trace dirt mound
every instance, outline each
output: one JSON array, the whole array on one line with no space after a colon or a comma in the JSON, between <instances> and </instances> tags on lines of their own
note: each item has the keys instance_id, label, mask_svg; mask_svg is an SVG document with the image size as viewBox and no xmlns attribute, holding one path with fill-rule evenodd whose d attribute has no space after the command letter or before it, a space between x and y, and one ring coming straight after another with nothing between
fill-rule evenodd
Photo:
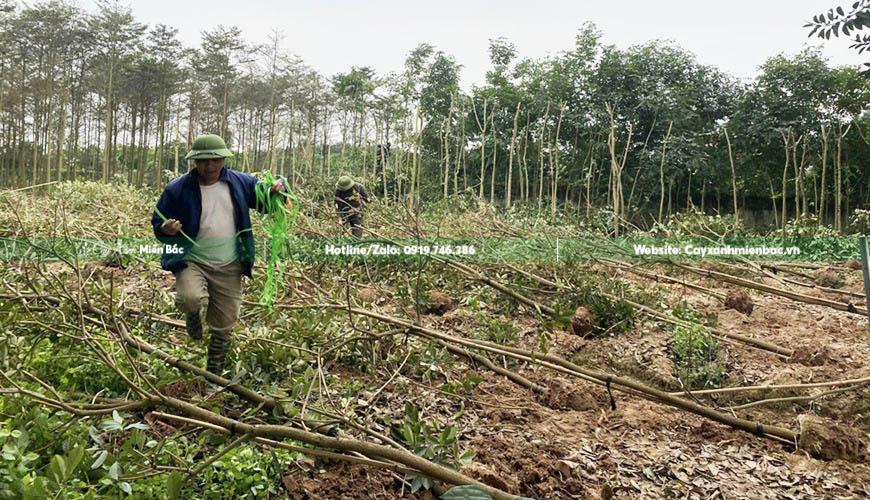
<instances>
[{"instance_id":1,"label":"dirt mound","mask_svg":"<svg viewBox=\"0 0 870 500\"><path fill-rule=\"evenodd\" d=\"M577 353L584 352L590 347L590 341L576 335L569 329L566 331L554 330L551 341L551 350L552 354L558 355L563 357L569 359Z\"/></svg>"},{"instance_id":2,"label":"dirt mound","mask_svg":"<svg viewBox=\"0 0 870 500\"><path fill-rule=\"evenodd\" d=\"M862 262L859 260L853 260L845 262L845 266L849 269L854 270L862 270L863 266Z\"/></svg>"},{"instance_id":3,"label":"dirt mound","mask_svg":"<svg viewBox=\"0 0 870 500\"><path fill-rule=\"evenodd\" d=\"M826 418L807 415L801 415L799 419L800 427L799 448L808 452L814 457L824 460L844 460L852 462L861 462L868 457L868 448L867 435L858 430L842 424L838 424L831 420Z\"/></svg>"},{"instance_id":4,"label":"dirt mound","mask_svg":"<svg viewBox=\"0 0 870 500\"><path fill-rule=\"evenodd\" d=\"M840 288L845 284L839 273L829 268L824 268L819 270L815 274L815 282L820 286L831 288Z\"/></svg>"},{"instance_id":5,"label":"dirt mound","mask_svg":"<svg viewBox=\"0 0 870 500\"><path fill-rule=\"evenodd\" d=\"M319 473L316 468L306 472L297 471L282 477L282 483L290 498L302 500L310 500L330 498L362 498L374 500L391 500L397 498L410 498L431 500L435 498L430 491L425 491L412 495L406 488L403 497L401 483L386 470L341 462L338 462L327 470Z\"/></svg>"},{"instance_id":6,"label":"dirt mound","mask_svg":"<svg viewBox=\"0 0 870 500\"><path fill-rule=\"evenodd\" d=\"M364 303L369 304L376 303L381 295L379 291L374 288L366 287L358 290L356 294L359 300Z\"/></svg>"},{"instance_id":7,"label":"dirt mound","mask_svg":"<svg viewBox=\"0 0 870 500\"><path fill-rule=\"evenodd\" d=\"M586 411L597 409L599 405L594 396L588 392L578 388L576 384L572 385L562 380L551 380L547 382L548 391L539 397L539 402L544 405L552 409L561 410Z\"/></svg>"},{"instance_id":8,"label":"dirt mound","mask_svg":"<svg viewBox=\"0 0 870 500\"><path fill-rule=\"evenodd\" d=\"M472 462L463 468L462 472L467 475L480 481L489 486L500 489L503 491L508 491L516 485L510 484L496 473L492 467L478 462Z\"/></svg>"},{"instance_id":9,"label":"dirt mound","mask_svg":"<svg viewBox=\"0 0 870 500\"><path fill-rule=\"evenodd\" d=\"M623 375L662 388L670 390L680 390L681 386L675 374L675 362L667 355L656 353L644 357L634 356L621 356L609 364L610 368Z\"/></svg>"},{"instance_id":10,"label":"dirt mound","mask_svg":"<svg viewBox=\"0 0 870 500\"><path fill-rule=\"evenodd\" d=\"M796 366L792 365L774 370L769 376L764 379L763 385L795 385L807 383L811 381L813 374L810 368L802 366ZM765 393L766 397L771 398L792 397L803 393L798 389L774 389Z\"/></svg>"},{"instance_id":11,"label":"dirt mound","mask_svg":"<svg viewBox=\"0 0 870 500\"><path fill-rule=\"evenodd\" d=\"M667 356L655 356L650 363L649 367L652 372L656 374L659 383L669 387L678 384L676 376L675 378L676 366L673 360Z\"/></svg>"},{"instance_id":12,"label":"dirt mound","mask_svg":"<svg viewBox=\"0 0 870 500\"><path fill-rule=\"evenodd\" d=\"M445 293L434 290L429 292L429 303L425 313L429 314L442 315L448 311L453 309L454 305L453 299Z\"/></svg>"},{"instance_id":13,"label":"dirt mound","mask_svg":"<svg viewBox=\"0 0 870 500\"><path fill-rule=\"evenodd\" d=\"M807 366L821 366L827 363L831 358L831 353L827 346L801 346L793 349L793 354L790 360L797 363Z\"/></svg>"},{"instance_id":14,"label":"dirt mound","mask_svg":"<svg viewBox=\"0 0 870 500\"><path fill-rule=\"evenodd\" d=\"M584 336L591 332L593 328L593 317L586 307L581 306L577 308L573 317L571 327L574 334L577 335Z\"/></svg>"},{"instance_id":15,"label":"dirt mound","mask_svg":"<svg viewBox=\"0 0 870 500\"><path fill-rule=\"evenodd\" d=\"M489 474L497 476L508 492L539 498L586 498L593 496L593 492L587 491L577 472L563 457L563 451L553 446L542 444L535 446L520 438L514 439L504 436L488 436L477 439L473 444L476 454L474 466L467 466L461 471L485 483Z\"/></svg>"},{"instance_id":16,"label":"dirt mound","mask_svg":"<svg viewBox=\"0 0 870 500\"><path fill-rule=\"evenodd\" d=\"M201 393L205 386L205 383L200 380L192 380L181 379L158 388L161 393L167 396L184 399L192 397Z\"/></svg>"},{"instance_id":17,"label":"dirt mound","mask_svg":"<svg viewBox=\"0 0 870 500\"><path fill-rule=\"evenodd\" d=\"M740 290L732 290L726 295L725 304L726 309L733 309L748 316L753 312L754 306L754 302L747 292Z\"/></svg>"},{"instance_id":18,"label":"dirt mound","mask_svg":"<svg viewBox=\"0 0 870 500\"><path fill-rule=\"evenodd\" d=\"M108 280L113 280L117 281L123 279L126 275L126 267L119 263L109 260L102 262L86 262L82 270L82 274L85 276L91 276Z\"/></svg>"}]
</instances>

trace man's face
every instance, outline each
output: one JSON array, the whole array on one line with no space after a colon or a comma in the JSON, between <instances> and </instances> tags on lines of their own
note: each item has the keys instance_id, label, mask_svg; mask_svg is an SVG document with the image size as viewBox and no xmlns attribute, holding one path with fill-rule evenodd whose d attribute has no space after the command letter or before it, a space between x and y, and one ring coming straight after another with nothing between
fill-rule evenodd
<instances>
[{"instance_id":1,"label":"man's face","mask_svg":"<svg viewBox=\"0 0 870 500\"><path fill-rule=\"evenodd\" d=\"M200 177L205 183L212 183L218 180L221 170L224 166L225 158L216 158L212 159L195 159L195 166Z\"/></svg>"}]
</instances>

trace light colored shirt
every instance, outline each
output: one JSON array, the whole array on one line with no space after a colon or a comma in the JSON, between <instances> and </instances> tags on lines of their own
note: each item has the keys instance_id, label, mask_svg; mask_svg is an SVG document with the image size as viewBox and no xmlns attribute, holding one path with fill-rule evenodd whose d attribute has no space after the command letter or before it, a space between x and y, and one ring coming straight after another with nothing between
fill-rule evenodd
<instances>
[{"instance_id":1,"label":"light colored shirt","mask_svg":"<svg viewBox=\"0 0 870 500\"><path fill-rule=\"evenodd\" d=\"M197 244L191 250L191 255L194 260L201 261L214 265L219 265L233 262L238 259L236 244L236 227L234 210L228 184L224 182L218 182L207 186L200 185L202 204L199 230L196 240Z\"/></svg>"}]
</instances>

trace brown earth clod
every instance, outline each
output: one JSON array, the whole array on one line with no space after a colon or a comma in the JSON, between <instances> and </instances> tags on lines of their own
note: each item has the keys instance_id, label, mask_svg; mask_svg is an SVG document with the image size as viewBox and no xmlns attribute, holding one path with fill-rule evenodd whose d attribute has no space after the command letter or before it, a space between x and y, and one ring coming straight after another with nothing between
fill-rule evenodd
<instances>
[{"instance_id":1,"label":"brown earth clod","mask_svg":"<svg viewBox=\"0 0 870 500\"><path fill-rule=\"evenodd\" d=\"M380 293L374 288L369 287L365 287L358 290L356 294L360 301L367 304L376 303L380 297Z\"/></svg>"},{"instance_id":2,"label":"brown earth clod","mask_svg":"<svg viewBox=\"0 0 870 500\"><path fill-rule=\"evenodd\" d=\"M853 260L845 262L845 266L849 269L854 270L862 270L863 266L862 262L858 260Z\"/></svg>"},{"instance_id":3,"label":"brown earth clod","mask_svg":"<svg viewBox=\"0 0 870 500\"><path fill-rule=\"evenodd\" d=\"M443 292L432 290L429 294L429 304L426 310L426 314L442 315L454 308L454 302L452 298Z\"/></svg>"},{"instance_id":4,"label":"brown earth clod","mask_svg":"<svg viewBox=\"0 0 870 500\"><path fill-rule=\"evenodd\" d=\"M513 487L507 491L521 492L526 496L542 498L587 498L591 495L583 481L572 471L570 476L565 474L563 468L559 466L560 459L564 457L564 450L540 442L530 449L525 441L505 436L491 436L473 443L477 454L475 462L485 465Z\"/></svg>"},{"instance_id":5,"label":"brown earth clod","mask_svg":"<svg viewBox=\"0 0 870 500\"><path fill-rule=\"evenodd\" d=\"M500 477L490 466L477 462L473 462L463 467L462 472L467 475L489 486L505 491L509 491L517 489L517 485L512 482L510 483Z\"/></svg>"},{"instance_id":6,"label":"brown earth clod","mask_svg":"<svg viewBox=\"0 0 870 500\"><path fill-rule=\"evenodd\" d=\"M297 471L282 477L282 485L291 498L303 500L311 500L325 498L365 498L375 500L387 500L401 497L401 483L386 470L342 462L338 462L323 470L313 469L309 471ZM421 491L416 494L404 497L423 500L434 499L430 491ZM366 492L364 497L360 497L360 492Z\"/></svg>"},{"instance_id":7,"label":"brown earth clod","mask_svg":"<svg viewBox=\"0 0 870 500\"><path fill-rule=\"evenodd\" d=\"M598 403L593 395L561 380L548 381L548 390L543 394L539 398L540 403L552 409L562 410L585 411L595 410L599 407Z\"/></svg>"},{"instance_id":8,"label":"brown earth clod","mask_svg":"<svg viewBox=\"0 0 870 500\"><path fill-rule=\"evenodd\" d=\"M571 330L576 335L585 336L591 332L593 328L593 316L586 307L580 306L576 310L572 319Z\"/></svg>"},{"instance_id":9,"label":"brown earth clod","mask_svg":"<svg viewBox=\"0 0 870 500\"><path fill-rule=\"evenodd\" d=\"M829 288L841 288L844 284L843 278L835 270L828 268L823 268L815 273L815 281L817 285Z\"/></svg>"},{"instance_id":10,"label":"brown earth clod","mask_svg":"<svg viewBox=\"0 0 870 500\"><path fill-rule=\"evenodd\" d=\"M827 346L815 347L802 346L794 349L793 354L790 359L792 361L807 366L824 366L831 358L831 353Z\"/></svg>"},{"instance_id":11,"label":"brown earth clod","mask_svg":"<svg viewBox=\"0 0 870 500\"><path fill-rule=\"evenodd\" d=\"M764 385L789 386L799 385L812 382L812 377L813 373L811 369L804 366L796 365L790 365L780 368L774 369L773 372L764 379ZM802 394L800 388L793 388L791 389L772 389L767 391L766 396L770 398L782 398L798 396Z\"/></svg>"},{"instance_id":12,"label":"brown earth clod","mask_svg":"<svg viewBox=\"0 0 870 500\"><path fill-rule=\"evenodd\" d=\"M868 455L868 442L865 434L858 430L845 425L836 423L830 419L808 415L799 416L800 431L798 447L814 457L824 460L843 460L856 463L864 461Z\"/></svg>"},{"instance_id":13,"label":"brown earth clod","mask_svg":"<svg viewBox=\"0 0 870 500\"><path fill-rule=\"evenodd\" d=\"M725 300L725 309L733 309L748 316L753 312L754 307L754 303L750 295L745 290L733 290L728 293Z\"/></svg>"}]
</instances>

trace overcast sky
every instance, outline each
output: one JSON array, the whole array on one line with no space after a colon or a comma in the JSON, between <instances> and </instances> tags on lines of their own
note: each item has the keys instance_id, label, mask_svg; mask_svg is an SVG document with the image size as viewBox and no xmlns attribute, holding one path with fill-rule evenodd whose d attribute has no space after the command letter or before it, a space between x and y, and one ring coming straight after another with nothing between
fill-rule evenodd
<instances>
[{"instance_id":1,"label":"overcast sky","mask_svg":"<svg viewBox=\"0 0 870 500\"><path fill-rule=\"evenodd\" d=\"M482 82L489 65L487 50L490 38L505 37L515 44L521 57L540 57L570 48L578 28L586 21L593 21L604 34L604 42L624 47L654 39L669 39L697 55L701 63L714 65L740 78L753 77L766 58L781 53L795 53L807 44L820 45L834 65L869 63L869 59L848 48L848 39L809 39L803 24L813 16L839 4L847 8L853 0L582 0L566 1L544 0L364 0L279 1L251 0L127 0L137 19L150 25L162 23L178 28L181 40L189 47L198 46L201 32L221 24L239 26L248 42L264 42L269 32L277 28L285 33L283 48L302 57L305 63L329 76L356 66L371 66L380 73L401 70L406 54L422 41L453 55L462 66L462 86ZM93 0L80 0L88 10L95 8Z\"/></svg>"}]
</instances>

